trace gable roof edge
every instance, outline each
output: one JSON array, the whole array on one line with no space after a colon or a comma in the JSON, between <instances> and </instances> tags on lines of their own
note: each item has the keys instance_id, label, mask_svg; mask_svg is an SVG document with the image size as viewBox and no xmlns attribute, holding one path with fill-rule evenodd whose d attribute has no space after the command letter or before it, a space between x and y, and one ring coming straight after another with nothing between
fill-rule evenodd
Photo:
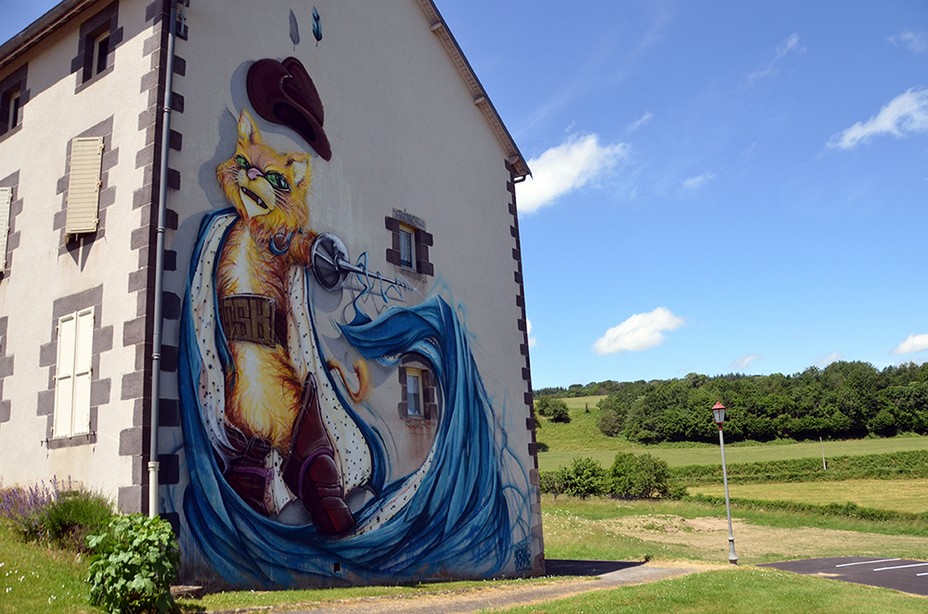
<instances>
[{"instance_id":1,"label":"gable roof edge","mask_svg":"<svg viewBox=\"0 0 928 614\"><path fill-rule=\"evenodd\" d=\"M52 33L66 24L74 17L100 0L63 0L49 10L17 34L0 45L0 70L12 63L34 46L39 43Z\"/></svg>"},{"instance_id":2,"label":"gable roof edge","mask_svg":"<svg viewBox=\"0 0 928 614\"><path fill-rule=\"evenodd\" d=\"M433 0L417 0L429 22L431 31L439 38L471 93L474 103L484 115L506 153L507 161L512 167L515 177L523 178L531 174L526 161L474 71L440 13Z\"/></svg>"}]
</instances>

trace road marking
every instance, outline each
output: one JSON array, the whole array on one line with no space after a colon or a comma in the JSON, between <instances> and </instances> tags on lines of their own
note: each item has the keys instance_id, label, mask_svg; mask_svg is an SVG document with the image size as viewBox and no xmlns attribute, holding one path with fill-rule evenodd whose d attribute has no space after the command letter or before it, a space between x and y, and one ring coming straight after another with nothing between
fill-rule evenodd
<instances>
[{"instance_id":1,"label":"road marking","mask_svg":"<svg viewBox=\"0 0 928 614\"><path fill-rule=\"evenodd\" d=\"M898 561L902 559L896 558L890 558L888 559L883 559L868 561L864 561L835 565L836 568L859 565L875 564L880 563Z\"/></svg>"},{"instance_id":2,"label":"road marking","mask_svg":"<svg viewBox=\"0 0 928 614\"><path fill-rule=\"evenodd\" d=\"M915 575L917 576L915 577L928 576L928 573L920 573Z\"/></svg>"},{"instance_id":3,"label":"road marking","mask_svg":"<svg viewBox=\"0 0 928 614\"><path fill-rule=\"evenodd\" d=\"M928 562L920 563L904 565L876 568L872 570L875 572L889 570L909 568L917 567L928 566Z\"/></svg>"}]
</instances>

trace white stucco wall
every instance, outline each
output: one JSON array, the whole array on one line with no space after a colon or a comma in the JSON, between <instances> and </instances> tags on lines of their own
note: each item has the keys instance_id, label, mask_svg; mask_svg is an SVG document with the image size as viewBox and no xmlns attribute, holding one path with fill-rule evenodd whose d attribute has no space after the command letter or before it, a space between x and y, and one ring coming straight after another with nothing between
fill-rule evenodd
<instances>
[{"instance_id":1,"label":"white stucco wall","mask_svg":"<svg viewBox=\"0 0 928 614\"><path fill-rule=\"evenodd\" d=\"M78 52L80 22L94 12L81 16L41 42L0 73L0 79L28 62L27 86L31 97L22 109L22 128L0 141L0 179L18 171L19 181L13 197L23 201L23 209L12 222L20 243L12 250L10 263L0 283L0 314L9 320L2 353L13 356L14 373L3 380L3 399L10 401L10 420L0 424L0 484L29 484L54 477L102 492L116 502L120 490L133 484L133 458L119 455L121 432L134 426L135 398L122 398L123 375L133 369L137 357L134 348L123 347L123 323L137 318L137 295L128 293L129 275L139 269L138 255L130 249L131 231L140 226L141 212L133 207L133 192L144 184L145 169L136 168L136 153L145 146L145 132L139 129L139 114L148 107L148 93L140 91L140 77L151 69L142 44L151 35L152 25L144 23L144 2L121 2L118 21L123 30L123 40L116 49L113 70L76 93L77 81L69 66ZM48 417L36 413L47 402L50 387L49 343L54 341L54 301L102 286L94 351L110 344L100 355L98 372L94 374L96 397L109 399L97 409L98 422L93 442L59 448L46 442ZM94 126L111 119L112 133L106 140L106 150L118 149L118 162L108 170L107 185L115 189L115 201L105 208L104 222L88 248L60 253L64 233L54 227L63 205L58 181L65 176L69 140Z\"/></svg>"}]
</instances>

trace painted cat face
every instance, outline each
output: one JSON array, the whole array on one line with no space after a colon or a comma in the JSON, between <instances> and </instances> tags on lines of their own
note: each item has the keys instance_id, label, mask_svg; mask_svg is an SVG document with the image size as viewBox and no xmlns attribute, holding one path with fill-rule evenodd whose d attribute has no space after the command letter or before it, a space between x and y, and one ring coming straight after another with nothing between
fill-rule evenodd
<instances>
[{"instance_id":1,"label":"painted cat face","mask_svg":"<svg viewBox=\"0 0 928 614\"><path fill-rule=\"evenodd\" d=\"M228 199L243 218L254 220L275 230L286 228L294 229L305 226L308 220L306 197L310 181L310 155L301 152L281 153L262 143L260 132L249 113L243 109L240 115L238 125L238 140L235 155L217 168L217 178Z\"/></svg>"}]
</instances>

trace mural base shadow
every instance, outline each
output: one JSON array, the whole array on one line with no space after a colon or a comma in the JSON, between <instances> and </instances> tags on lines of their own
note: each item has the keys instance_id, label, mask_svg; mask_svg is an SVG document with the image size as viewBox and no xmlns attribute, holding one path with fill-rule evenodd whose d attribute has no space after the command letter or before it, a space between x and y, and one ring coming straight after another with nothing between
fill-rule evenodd
<instances>
[{"instance_id":1,"label":"mural base shadow","mask_svg":"<svg viewBox=\"0 0 928 614\"><path fill-rule=\"evenodd\" d=\"M596 576L643 565L645 562L619 561L566 560L546 559L545 564L546 575L555 576Z\"/></svg>"}]
</instances>

